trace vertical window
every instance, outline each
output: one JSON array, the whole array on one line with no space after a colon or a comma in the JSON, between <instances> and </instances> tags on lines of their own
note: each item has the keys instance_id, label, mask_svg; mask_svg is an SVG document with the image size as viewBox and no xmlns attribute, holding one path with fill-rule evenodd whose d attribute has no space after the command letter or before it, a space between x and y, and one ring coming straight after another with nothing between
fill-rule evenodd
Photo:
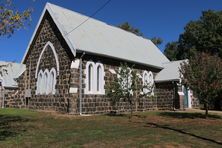
<instances>
[{"instance_id":1,"label":"vertical window","mask_svg":"<svg viewBox=\"0 0 222 148\"><path fill-rule=\"evenodd\" d=\"M43 73L41 69L38 74L37 81L36 85L37 83L36 90L37 88L36 93L37 94L41 94L43 89L42 88L43 74Z\"/></svg>"},{"instance_id":2,"label":"vertical window","mask_svg":"<svg viewBox=\"0 0 222 148\"><path fill-rule=\"evenodd\" d=\"M93 89L93 68L92 64L90 64L88 70L88 90L90 93Z\"/></svg>"},{"instance_id":3,"label":"vertical window","mask_svg":"<svg viewBox=\"0 0 222 148\"><path fill-rule=\"evenodd\" d=\"M52 71L50 74L50 86L49 84L50 88L50 93L54 92L53 91L54 85L54 73Z\"/></svg>"},{"instance_id":4,"label":"vertical window","mask_svg":"<svg viewBox=\"0 0 222 148\"><path fill-rule=\"evenodd\" d=\"M105 85L104 78L104 69L103 64L99 63L96 63L96 93L99 94L104 94L105 93L104 86Z\"/></svg>"},{"instance_id":5,"label":"vertical window","mask_svg":"<svg viewBox=\"0 0 222 148\"><path fill-rule=\"evenodd\" d=\"M97 68L97 90L98 92L101 91L101 85L100 87L101 81L101 76L102 70L101 72L101 68L100 64Z\"/></svg>"},{"instance_id":6,"label":"vertical window","mask_svg":"<svg viewBox=\"0 0 222 148\"><path fill-rule=\"evenodd\" d=\"M48 74L45 70L44 77L44 93L47 94L48 94L48 88L49 90L48 83Z\"/></svg>"},{"instance_id":7,"label":"vertical window","mask_svg":"<svg viewBox=\"0 0 222 148\"><path fill-rule=\"evenodd\" d=\"M53 67L50 72L50 83L49 84L50 88L50 92L51 94L55 94L56 78L56 71Z\"/></svg>"}]
</instances>

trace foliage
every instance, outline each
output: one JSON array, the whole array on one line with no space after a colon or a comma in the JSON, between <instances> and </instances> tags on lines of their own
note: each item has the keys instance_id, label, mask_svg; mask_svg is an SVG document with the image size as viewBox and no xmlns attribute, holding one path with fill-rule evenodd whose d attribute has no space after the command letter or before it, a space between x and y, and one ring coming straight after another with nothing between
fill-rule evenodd
<instances>
[{"instance_id":1,"label":"foliage","mask_svg":"<svg viewBox=\"0 0 222 148\"><path fill-rule=\"evenodd\" d=\"M118 27L124 30L135 34L139 36L143 36L143 35L142 31L141 33L139 29L135 28L132 26L127 22L124 23L119 25L118 26Z\"/></svg>"},{"instance_id":2,"label":"foliage","mask_svg":"<svg viewBox=\"0 0 222 148\"><path fill-rule=\"evenodd\" d=\"M189 58L198 51L199 52L204 52L219 55L222 59L222 11L218 11L208 10L209 11L204 11L203 10L202 15L199 19L195 21L191 21L186 25L184 29L184 33L181 34L178 41L170 43L168 43L165 49L165 55L170 59L177 59L177 60Z\"/></svg>"},{"instance_id":3,"label":"foliage","mask_svg":"<svg viewBox=\"0 0 222 148\"><path fill-rule=\"evenodd\" d=\"M218 94L218 93L222 91L222 59L215 55L211 55L206 53L198 53L196 54L190 58L189 62L184 62L181 66L180 72L181 72L182 83L186 85L192 89L198 96L197 96L200 102L204 104L206 112L206 116L207 118L209 104L213 102L213 100Z\"/></svg>"},{"instance_id":4,"label":"foliage","mask_svg":"<svg viewBox=\"0 0 222 148\"><path fill-rule=\"evenodd\" d=\"M126 64L121 64L114 81L111 83L107 91L107 96L110 97L112 104L114 105L122 99L123 99L124 102L128 102L130 106L131 113L131 117L132 117L133 107L134 101L135 101L133 96L135 95L137 88L138 81L139 79L137 75L136 76L136 72L133 68L133 67L134 66L130 67L125 63Z\"/></svg>"},{"instance_id":5,"label":"foliage","mask_svg":"<svg viewBox=\"0 0 222 148\"><path fill-rule=\"evenodd\" d=\"M124 23L119 25L118 26L118 27L126 31L136 34L138 36L143 36L143 33L138 29L134 27L127 22ZM159 37L155 37L151 38L151 40L155 45L159 45L162 44L163 40Z\"/></svg>"},{"instance_id":6,"label":"foliage","mask_svg":"<svg viewBox=\"0 0 222 148\"><path fill-rule=\"evenodd\" d=\"M162 44L163 40L159 37L155 37L151 38L151 40L155 45L159 45Z\"/></svg>"},{"instance_id":7,"label":"foliage","mask_svg":"<svg viewBox=\"0 0 222 148\"><path fill-rule=\"evenodd\" d=\"M0 36L6 36L4 35L11 36L14 32L14 31L23 27L24 27L25 23L29 20L31 20L31 18L30 16L32 11L31 9L27 9L23 11L22 12L17 9L13 6L13 1L11 0L0 0Z\"/></svg>"},{"instance_id":8,"label":"foliage","mask_svg":"<svg viewBox=\"0 0 222 148\"><path fill-rule=\"evenodd\" d=\"M106 95L109 97L112 104L115 109L117 109L118 108L117 103L121 101L121 98L124 102L128 102L130 106L131 114L130 118L131 116L132 118L133 106L138 99L140 97L145 96L149 96L153 93L152 92L154 85L151 86L151 85L147 83L143 85L139 85L140 78L139 77L137 73L137 70L134 69L134 66L129 67L126 63L125 64L121 64L121 65L118 71L117 70L117 75L115 76L115 80L110 83L106 92L108 93ZM142 90L144 89L148 90L145 92Z\"/></svg>"},{"instance_id":9,"label":"foliage","mask_svg":"<svg viewBox=\"0 0 222 148\"><path fill-rule=\"evenodd\" d=\"M167 43L165 48L164 53L168 58L170 60L176 60L181 58L179 57L178 56L178 42L169 42L171 43Z\"/></svg>"}]
</instances>

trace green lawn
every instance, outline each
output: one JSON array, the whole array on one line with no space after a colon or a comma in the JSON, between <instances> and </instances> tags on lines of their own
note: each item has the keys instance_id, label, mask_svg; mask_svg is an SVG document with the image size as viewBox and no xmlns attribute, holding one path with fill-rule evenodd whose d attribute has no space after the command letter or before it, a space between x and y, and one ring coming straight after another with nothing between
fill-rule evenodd
<instances>
[{"instance_id":1,"label":"green lawn","mask_svg":"<svg viewBox=\"0 0 222 148\"><path fill-rule=\"evenodd\" d=\"M70 115L61 115L53 113L35 112L35 111L16 109L0 109L0 147L53 147L51 148L60 147L120 147L222 147L222 116L216 115L211 115L209 119L204 119L202 113L174 112L152 112L134 113L133 119L129 120L127 115L115 116L102 115L98 116L83 117Z\"/></svg>"}]
</instances>

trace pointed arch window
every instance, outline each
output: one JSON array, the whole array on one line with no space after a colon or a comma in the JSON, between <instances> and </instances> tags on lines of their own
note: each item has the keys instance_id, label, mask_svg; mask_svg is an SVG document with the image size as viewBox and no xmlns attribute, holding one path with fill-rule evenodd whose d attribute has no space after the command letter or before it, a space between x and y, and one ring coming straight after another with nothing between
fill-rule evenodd
<instances>
[{"instance_id":1,"label":"pointed arch window","mask_svg":"<svg viewBox=\"0 0 222 148\"><path fill-rule=\"evenodd\" d=\"M85 92L87 94L103 94L105 93L104 86L105 82L104 81L104 69L103 64L99 63L94 64L96 63L89 61L91 62L87 62L86 67L86 73L85 71L86 77L85 81L86 85Z\"/></svg>"},{"instance_id":2,"label":"pointed arch window","mask_svg":"<svg viewBox=\"0 0 222 148\"><path fill-rule=\"evenodd\" d=\"M44 72L41 70L39 71L37 81L37 88L36 92L37 96L39 93L40 95L44 94L48 95L49 94L55 94L56 90L55 88L56 84L56 72L55 68L52 68L50 71L50 73L48 69L47 68Z\"/></svg>"},{"instance_id":3,"label":"pointed arch window","mask_svg":"<svg viewBox=\"0 0 222 148\"><path fill-rule=\"evenodd\" d=\"M43 86L43 73L41 69L38 74L37 83L37 89L36 94L42 94L43 90L42 88Z\"/></svg>"},{"instance_id":4,"label":"pointed arch window","mask_svg":"<svg viewBox=\"0 0 222 148\"><path fill-rule=\"evenodd\" d=\"M47 68L44 72L44 85L43 89L44 87L44 92L45 94L49 94L49 72Z\"/></svg>"},{"instance_id":5,"label":"pointed arch window","mask_svg":"<svg viewBox=\"0 0 222 148\"><path fill-rule=\"evenodd\" d=\"M151 72L145 71L143 73L143 85L144 89L143 87L143 93L146 94L150 95L154 95L154 82L153 73L150 71Z\"/></svg>"},{"instance_id":6,"label":"pointed arch window","mask_svg":"<svg viewBox=\"0 0 222 148\"><path fill-rule=\"evenodd\" d=\"M55 94L56 90L55 88L56 84L56 72L55 68L52 68L50 71L50 82L49 84L50 92L48 93Z\"/></svg>"},{"instance_id":7,"label":"pointed arch window","mask_svg":"<svg viewBox=\"0 0 222 148\"><path fill-rule=\"evenodd\" d=\"M104 94L105 93L104 86L105 82L104 81L104 68L103 64L99 63L96 63L96 92L99 94Z\"/></svg>"},{"instance_id":8,"label":"pointed arch window","mask_svg":"<svg viewBox=\"0 0 222 148\"><path fill-rule=\"evenodd\" d=\"M92 64L90 64L88 68L88 91L91 92L93 91L93 87L94 81L93 76L94 76L93 72L94 74L94 68Z\"/></svg>"}]
</instances>

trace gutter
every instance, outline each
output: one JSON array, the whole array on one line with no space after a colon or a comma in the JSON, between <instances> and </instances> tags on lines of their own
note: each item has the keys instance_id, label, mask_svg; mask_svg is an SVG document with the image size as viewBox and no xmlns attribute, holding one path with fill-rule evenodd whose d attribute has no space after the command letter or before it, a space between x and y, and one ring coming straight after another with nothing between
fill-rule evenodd
<instances>
[{"instance_id":1,"label":"gutter","mask_svg":"<svg viewBox=\"0 0 222 148\"><path fill-rule=\"evenodd\" d=\"M168 80L155 80L154 79L155 83L160 83L169 82L173 82L171 81L175 82L173 81L178 82L181 80L177 79L170 79Z\"/></svg>"},{"instance_id":2,"label":"gutter","mask_svg":"<svg viewBox=\"0 0 222 148\"><path fill-rule=\"evenodd\" d=\"M136 64L149 67L159 69L161 70L165 68L164 67L159 65L157 65L159 66L150 64L138 62L133 60L126 59L113 56L112 56L105 54L96 53L82 50L83 49L77 49L76 52L86 52L88 54L99 56L104 57L102 58L107 58L105 57L118 60L123 61L123 63L126 62L133 63L131 64Z\"/></svg>"}]
</instances>

